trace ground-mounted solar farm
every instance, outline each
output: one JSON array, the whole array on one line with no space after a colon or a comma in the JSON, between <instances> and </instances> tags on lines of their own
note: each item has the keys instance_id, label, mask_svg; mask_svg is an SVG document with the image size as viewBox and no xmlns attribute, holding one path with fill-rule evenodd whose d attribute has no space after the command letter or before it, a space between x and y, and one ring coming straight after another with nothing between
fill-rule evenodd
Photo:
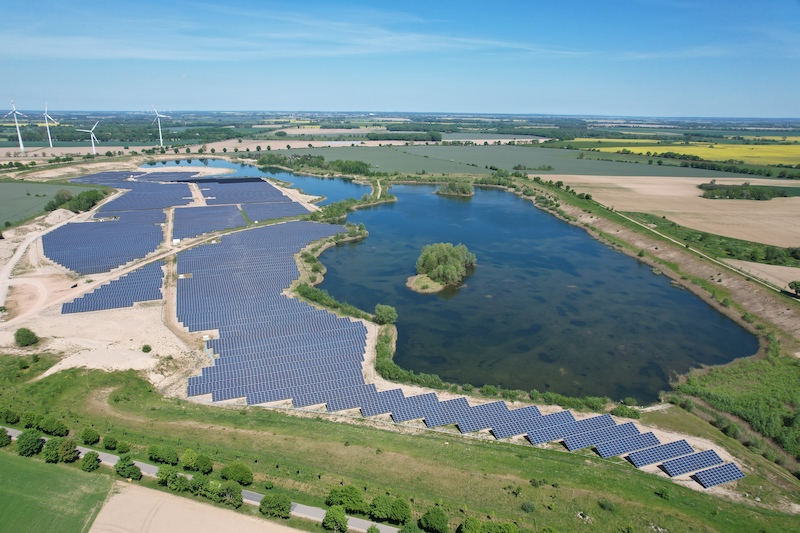
<instances>
[{"instance_id":1,"label":"ground-mounted solar farm","mask_svg":"<svg viewBox=\"0 0 800 533\"><path fill-rule=\"evenodd\" d=\"M568 452L592 449L601 458L623 457L635 468L657 466L670 477L685 476L706 489L744 476L734 463L724 461L714 449L695 450L684 438L663 442L653 432L631 422L619 422L607 413L589 417L566 410L541 410L535 406L510 406L504 401L472 403L465 398L431 392L414 393L367 381L368 328L366 322L336 315L287 294L286 290L301 275L294 257L311 244L345 232L342 226L296 220L264 225L257 222L307 214L310 208L286 196L271 184L258 178L232 179L196 176L190 172L106 172L75 179L78 183L102 185L123 191L82 222L70 222L45 234L41 243L45 257L80 276L110 273L110 280L61 305L63 315L125 308L166 298L165 277L174 276L176 321L188 334L203 334L203 351L210 357L197 374L189 377L183 393L204 402L243 402L248 405L278 406L386 420L396 424L419 424L428 429L453 427L461 434L538 445L556 445Z\"/></svg>"}]
</instances>

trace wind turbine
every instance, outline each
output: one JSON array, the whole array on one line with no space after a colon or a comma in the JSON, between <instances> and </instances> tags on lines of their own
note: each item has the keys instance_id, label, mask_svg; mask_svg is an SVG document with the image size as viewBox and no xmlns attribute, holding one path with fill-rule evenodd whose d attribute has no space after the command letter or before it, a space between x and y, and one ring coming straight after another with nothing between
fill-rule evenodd
<instances>
[{"instance_id":1,"label":"wind turbine","mask_svg":"<svg viewBox=\"0 0 800 533\"><path fill-rule=\"evenodd\" d=\"M90 133L90 138L94 155L96 155L96 153L95 142L99 143L99 141L96 137L94 133L95 128L96 128L99 123L99 121L97 121L94 126L90 130L76 129L76 131Z\"/></svg>"},{"instance_id":2,"label":"wind turbine","mask_svg":"<svg viewBox=\"0 0 800 533\"><path fill-rule=\"evenodd\" d=\"M15 125L19 143L20 149L23 154L25 153L23 142L21 135L17 117L19 115L27 118L27 116L20 112L16 110L15 105L13 99L11 99L12 106L12 110L3 117L4 119L10 115L14 116Z\"/></svg>"},{"instance_id":3,"label":"wind turbine","mask_svg":"<svg viewBox=\"0 0 800 533\"><path fill-rule=\"evenodd\" d=\"M170 116L164 115L159 113L153 105L153 111L155 112L156 116L153 122L157 122L158 124L159 138L160 142L160 146L163 147L162 129L161 128L160 118L171 118Z\"/></svg>"},{"instance_id":4,"label":"wind turbine","mask_svg":"<svg viewBox=\"0 0 800 533\"><path fill-rule=\"evenodd\" d=\"M49 144L50 148L53 148L53 145L48 120L53 122L54 124L58 125L58 122L49 115L47 109L47 104L46 102L45 111L43 115L45 119L45 122L48 135Z\"/></svg>"}]
</instances>

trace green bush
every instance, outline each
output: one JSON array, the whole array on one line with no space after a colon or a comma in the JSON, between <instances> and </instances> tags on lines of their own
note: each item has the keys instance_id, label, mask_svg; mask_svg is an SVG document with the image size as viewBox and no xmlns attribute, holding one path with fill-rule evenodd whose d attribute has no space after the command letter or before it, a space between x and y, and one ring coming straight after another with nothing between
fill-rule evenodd
<instances>
[{"instance_id":1,"label":"green bush","mask_svg":"<svg viewBox=\"0 0 800 533\"><path fill-rule=\"evenodd\" d=\"M48 416L41 419L38 424L39 429L46 434L56 436L64 436L68 435L69 431L66 425L52 416Z\"/></svg>"},{"instance_id":2,"label":"green bush","mask_svg":"<svg viewBox=\"0 0 800 533\"><path fill-rule=\"evenodd\" d=\"M5 428L0 428L0 448L8 446L11 442L12 440L8 432Z\"/></svg>"},{"instance_id":3,"label":"green bush","mask_svg":"<svg viewBox=\"0 0 800 533\"><path fill-rule=\"evenodd\" d=\"M57 451L59 445L62 438L60 437L52 437L45 442L43 446L41 454L44 459L46 463L55 463L59 462L59 457Z\"/></svg>"},{"instance_id":4,"label":"green bush","mask_svg":"<svg viewBox=\"0 0 800 533\"><path fill-rule=\"evenodd\" d=\"M477 257L462 244L455 246L451 243L436 243L424 247L416 263L416 274L425 274L434 280L447 285L458 284L467 274L467 268L475 266Z\"/></svg>"},{"instance_id":5,"label":"green bush","mask_svg":"<svg viewBox=\"0 0 800 533\"><path fill-rule=\"evenodd\" d=\"M130 445L126 442L122 441L118 441L116 451L120 454L126 454L130 452Z\"/></svg>"},{"instance_id":6,"label":"green bush","mask_svg":"<svg viewBox=\"0 0 800 533\"><path fill-rule=\"evenodd\" d=\"M213 469L213 464L212 460L207 455L199 454L195 462L196 470L202 474L206 475L211 473Z\"/></svg>"},{"instance_id":7,"label":"green bush","mask_svg":"<svg viewBox=\"0 0 800 533\"><path fill-rule=\"evenodd\" d=\"M377 304L375 307L375 323L382 325L389 324L393 324L397 321L398 316L397 312L395 308L389 305Z\"/></svg>"},{"instance_id":8,"label":"green bush","mask_svg":"<svg viewBox=\"0 0 800 533\"><path fill-rule=\"evenodd\" d=\"M419 524L423 530L429 533L448 533L448 518L444 511L440 507L434 506L427 510L420 519Z\"/></svg>"},{"instance_id":9,"label":"green bush","mask_svg":"<svg viewBox=\"0 0 800 533\"><path fill-rule=\"evenodd\" d=\"M142 346L142 352L147 353L151 352L152 348L149 344L146 344Z\"/></svg>"},{"instance_id":10,"label":"green bush","mask_svg":"<svg viewBox=\"0 0 800 533\"><path fill-rule=\"evenodd\" d=\"M611 414L615 416L628 418L635 419L640 419L641 415L640 412L636 409L623 404L620 404L610 411Z\"/></svg>"},{"instance_id":11,"label":"green bush","mask_svg":"<svg viewBox=\"0 0 800 533\"><path fill-rule=\"evenodd\" d=\"M335 533L347 531L347 519L344 507L340 505L334 505L327 510L322 523L323 528L327 530L334 531Z\"/></svg>"},{"instance_id":12,"label":"green bush","mask_svg":"<svg viewBox=\"0 0 800 533\"><path fill-rule=\"evenodd\" d=\"M141 469L133 463L133 461L129 455L124 455L119 459L114 468L117 475L124 478L129 478L135 480L139 480L142 476Z\"/></svg>"},{"instance_id":13,"label":"green bush","mask_svg":"<svg viewBox=\"0 0 800 533\"><path fill-rule=\"evenodd\" d=\"M108 435L103 438L103 442L102 442L104 449L109 450L116 450L118 445L117 439L112 436Z\"/></svg>"},{"instance_id":14,"label":"green bush","mask_svg":"<svg viewBox=\"0 0 800 533\"><path fill-rule=\"evenodd\" d=\"M16 450L19 455L25 457L31 457L41 452L44 443L41 432L36 429L29 429L20 433L16 440Z\"/></svg>"},{"instance_id":15,"label":"green bush","mask_svg":"<svg viewBox=\"0 0 800 533\"><path fill-rule=\"evenodd\" d=\"M100 441L100 434L94 429L90 427L86 427L81 431L80 436L82 442L86 445L94 445Z\"/></svg>"},{"instance_id":16,"label":"green bush","mask_svg":"<svg viewBox=\"0 0 800 533\"><path fill-rule=\"evenodd\" d=\"M604 510L611 512L615 511L615 504L611 501L606 499L602 499L598 501L598 503L599 507Z\"/></svg>"},{"instance_id":17,"label":"green bush","mask_svg":"<svg viewBox=\"0 0 800 533\"><path fill-rule=\"evenodd\" d=\"M79 465L80 469L86 472L91 472L97 469L100 465L100 461L99 454L94 451L90 451L83 456Z\"/></svg>"},{"instance_id":18,"label":"green bush","mask_svg":"<svg viewBox=\"0 0 800 533\"><path fill-rule=\"evenodd\" d=\"M231 480L235 481L241 485L246 486L250 485L253 480L253 475L251 469L241 463L234 463L225 467L220 471L220 475L223 480Z\"/></svg>"},{"instance_id":19,"label":"green bush","mask_svg":"<svg viewBox=\"0 0 800 533\"><path fill-rule=\"evenodd\" d=\"M6 424L17 424L20 419L19 413L13 410L9 409L5 409L2 414L2 418Z\"/></svg>"},{"instance_id":20,"label":"green bush","mask_svg":"<svg viewBox=\"0 0 800 533\"><path fill-rule=\"evenodd\" d=\"M264 515L269 516L273 516L283 518L290 518L291 502L288 496L283 494L269 493L262 498L259 507L259 512Z\"/></svg>"},{"instance_id":21,"label":"green bush","mask_svg":"<svg viewBox=\"0 0 800 533\"><path fill-rule=\"evenodd\" d=\"M342 506L346 512L357 513L363 513L368 511L368 507L363 498L362 491L353 485L346 485L332 488L328 496L325 501L326 505L331 506Z\"/></svg>"},{"instance_id":22,"label":"green bush","mask_svg":"<svg viewBox=\"0 0 800 533\"><path fill-rule=\"evenodd\" d=\"M177 451L173 448L168 446L150 445L147 451L149 459L159 463L173 465L173 466L178 464L178 456Z\"/></svg>"},{"instance_id":23,"label":"green bush","mask_svg":"<svg viewBox=\"0 0 800 533\"><path fill-rule=\"evenodd\" d=\"M43 417L37 414L28 412L24 412L20 418L20 422L24 428L29 429L38 429L40 423Z\"/></svg>"},{"instance_id":24,"label":"green bush","mask_svg":"<svg viewBox=\"0 0 800 533\"><path fill-rule=\"evenodd\" d=\"M243 502L241 486L235 480L227 480L221 484L217 492L217 499L219 502L235 508L240 508Z\"/></svg>"},{"instance_id":25,"label":"green bush","mask_svg":"<svg viewBox=\"0 0 800 533\"><path fill-rule=\"evenodd\" d=\"M20 328L15 331L14 337L16 345L20 347L25 347L35 345L39 340L38 336L34 332L27 328Z\"/></svg>"}]
</instances>

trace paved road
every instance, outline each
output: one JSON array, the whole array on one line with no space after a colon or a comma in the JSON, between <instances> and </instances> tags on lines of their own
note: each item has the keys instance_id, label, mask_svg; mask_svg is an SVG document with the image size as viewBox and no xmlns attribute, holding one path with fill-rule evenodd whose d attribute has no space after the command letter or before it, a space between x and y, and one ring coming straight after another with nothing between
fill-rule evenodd
<instances>
[{"instance_id":1,"label":"paved road","mask_svg":"<svg viewBox=\"0 0 800 533\"><path fill-rule=\"evenodd\" d=\"M291 502L291 514L296 517L302 518L321 523L327 510ZM370 526L375 525L381 533L398 533L399 529L391 526L375 523L362 519L348 516L348 529L365 533ZM79 446L77 448L81 456L91 451L97 452L102 464L112 468L119 460L119 456L105 452ZM249 490L242 489L243 502L250 505L259 506L264 494ZM142 474L151 477L156 477L158 466L138 461L133 462L142 470ZM12 428L5 428L14 441L22 431ZM190 478L192 474L183 474ZM48 437L43 437L46 441Z\"/></svg>"}]
</instances>

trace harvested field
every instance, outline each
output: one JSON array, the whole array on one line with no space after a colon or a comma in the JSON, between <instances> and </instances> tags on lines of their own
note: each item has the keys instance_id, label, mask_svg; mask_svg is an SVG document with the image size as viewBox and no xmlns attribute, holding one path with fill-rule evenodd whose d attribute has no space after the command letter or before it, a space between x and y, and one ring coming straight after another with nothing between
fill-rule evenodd
<instances>
[{"instance_id":1,"label":"harvested field","mask_svg":"<svg viewBox=\"0 0 800 533\"><path fill-rule=\"evenodd\" d=\"M697 185L708 182L707 178L627 176L595 176L559 175L550 178L562 180L578 191L591 193L595 200L617 211L645 212L667 218L681 225L697 230L741 239L784 247L800 246L800 198L778 198L768 201L724 200L711 200L702 198ZM761 185L786 186L787 181L774 179L750 179L751 183ZM749 178L717 178L717 184L741 184Z\"/></svg>"},{"instance_id":2,"label":"harvested field","mask_svg":"<svg viewBox=\"0 0 800 533\"><path fill-rule=\"evenodd\" d=\"M114 485L114 493L104 505L88 533L169 533L186 531L196 533L215 533L221 531L235 531L241 533L292 533L298 530L279 524L259 519L185 498L135 485L118 482Z\"/></svg>"}]
</instances>

